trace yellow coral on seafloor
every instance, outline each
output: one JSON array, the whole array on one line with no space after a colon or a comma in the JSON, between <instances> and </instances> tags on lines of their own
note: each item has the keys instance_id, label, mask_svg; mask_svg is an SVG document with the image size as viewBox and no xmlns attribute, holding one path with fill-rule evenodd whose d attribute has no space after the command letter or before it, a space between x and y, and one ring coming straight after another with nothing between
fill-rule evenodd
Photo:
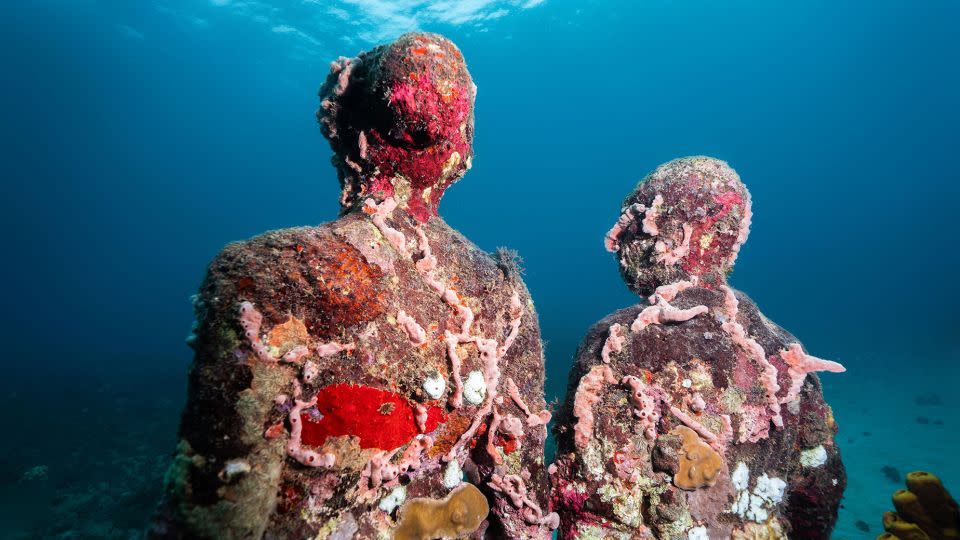
<instances>
[{"instance_id":1,"label":"yellow coral on seafloor","mask_svg":"<svg viewBox=\"0 0 960 540\"><path fill-rule=\"evenodd\" d=\"M685 490L693 490L714 485L717 480L717 476L722 465L722 458L715 450L701 440L695 431L685 426L676 426L669 434L681 436L682 446L679 452L679 463L678 470L674 477L674 484L678 487Z\"/></svg>"},{"instance_id":2,"label":"yellow coral on seafloor","mask_svg":"<svg viewBox=\"0 0 960 540\"><path fill-rule=\"evenodd\" d=\"M416 498L408 501L401 507L399 514L399 524L394 530L394 540L428 540L439 537L448 538L457 538L475 531L489 514L489 504L478 488L466 482L443 499Z\"/></svg>"},{"instance_id":3,"label":"yellow coral on seafloor","mask_svg":"<svg viewBox=\"0 0 960 540\"><path fill-rule=\"evenodd\" d=\"M958 505L946 490L939 479L935 475L925 472L913 472L908 474L906 480L907 488L896 491L893 495L893 503L897 512L886 512L883 517L883 522L886 532L877 537L877 540L937 540L960 539L960 513Z\"/></svg>"}]
</instances>

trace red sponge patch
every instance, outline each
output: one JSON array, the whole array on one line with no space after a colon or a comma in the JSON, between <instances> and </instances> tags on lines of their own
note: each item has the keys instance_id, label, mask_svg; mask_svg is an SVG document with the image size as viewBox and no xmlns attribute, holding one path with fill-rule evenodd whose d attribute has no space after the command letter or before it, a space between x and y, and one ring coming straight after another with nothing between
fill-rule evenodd
<instances>
[{"instance_id":1,"label":"red sponge patch","mask_svg":"<svg viewBox=\"0 0 960 540\"><path fill-rule=\"evenodd\" d=\"M419 432L411 404L399 394L371 387L337 384L320 389L317 395L317 409L323 418L316 419L308 413L302 414L302 443L312 446L321 446L329 437L344 436L355 436L359 438L360 447L364 449L372 448L391 450L400 447L414 438ZM429 407L425 432L431 432L446 419L444 412L440 407Z\"/></svg>"}]
</instances>

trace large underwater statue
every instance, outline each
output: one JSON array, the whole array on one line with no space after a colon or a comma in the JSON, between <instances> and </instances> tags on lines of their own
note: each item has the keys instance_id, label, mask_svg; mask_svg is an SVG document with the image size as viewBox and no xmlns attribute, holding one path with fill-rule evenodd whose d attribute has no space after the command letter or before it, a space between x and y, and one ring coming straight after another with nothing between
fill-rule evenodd
<instances>
[{"instance_id":1,"label":"large underwater statue","mask_svg":"<svg viewBox=\"0 0 960 540\"><path fill-rule=\"evenodd\" d=\"M606 238L607 249L616 253L623 279L644 301L609 315L591 328L577 351L565 401L558 415L553 503L561 518L559 538L661 538L699 540L710 538L827 538L835 522L846 477L834 436L837 429L814 371L844 371L839 364L809 356L796 338L767 319L749 298L725 282L750 228L751 203L748 191L727 163L706 157L677 159L657 168L624 200L621 216Z\"/></svg>"},{"instance_id":2,"label":"large underwater statue","mask_svg":"<svg viewBox=\"0 0 960 540\"><path fill-rule=\"evenodd\" d=\"M320 124L332 147L342 189L340 219L318 226L280 230L227 246L211 264L196 301L195 359L174 462L167 476L166 494L149 534L155 538L431 538L435 537L548 538L559 517L548 512L548 477L542 457L548 414L543 397L543 357L536 312L512 256L506 250L489 257L436 215L442 193L471 167L475 87L457 47L440 36L418 32L350 59L336 60L321 91Z\"/></svg>"}]
</instances>

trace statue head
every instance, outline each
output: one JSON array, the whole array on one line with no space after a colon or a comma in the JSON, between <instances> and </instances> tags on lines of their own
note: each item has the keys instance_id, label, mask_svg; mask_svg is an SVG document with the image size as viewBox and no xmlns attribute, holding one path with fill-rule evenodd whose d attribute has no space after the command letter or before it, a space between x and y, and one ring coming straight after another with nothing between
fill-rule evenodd
<instances>
[{"instance_id":1,"label":"statue head","mask_svg":"<svg viewBox=\"0 0 960 540\"><path fill-rule=\"evenodd\" d=\"M367 198L381 200L392 197L413 216L422 222L435 215L443 192L470 168L472 156L474 86L461 53L453 43L442 36L426 33L408 33L387 45L379 46L352 59L341 58L331 64L331 70L319 93L322 102L317 114L323 133L330 141L341 186L341 212L347 212Z\"/></svg>"},{"instance_id":2,"label":"statue head","mask_svg":"<svg viewBox=\"0 0 960 540\"><path fill-rule=\"evenodd\" d=\"M623 203L619 220L606 237L607 248L617 254L622 276L632 290L644 296L650 295L658 286L695 278L702 286L711 287L725 283L726 275L732 270L740 247L747 239L751 217L750 194L735 171L722 161L707 157L689 157L674 160L662 165L641 181Z\"/></svg>"}]
</instances>

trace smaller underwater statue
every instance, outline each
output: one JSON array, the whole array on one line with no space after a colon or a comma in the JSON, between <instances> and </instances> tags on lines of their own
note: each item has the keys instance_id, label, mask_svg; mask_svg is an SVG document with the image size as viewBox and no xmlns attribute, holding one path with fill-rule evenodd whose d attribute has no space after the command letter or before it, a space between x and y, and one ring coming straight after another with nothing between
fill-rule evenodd
<instances>
[{"instance_id":1,"label":"smaller underwater statue","mask_svg":"<svg viewBox=\"0 0 960 540\"><path fill-rule=\"evenodd\" d=\"M548 538L560 519L548 511L548 477L542 457L548 414L543 397L543 358L536 312L512 256L506 250L489 257L435 214L443 192L471 167L475 88L459 50L440 35L414 33L351 59L337 59L321 91L320 124L332 147L342 189L342 217L324 225L275 231L226 247L211 264L196 301L195 356L177 452L167 478L166 494L150 532L152 538L351 539L427 539L437 537Z\"/></svg>"},{"instance_id":2,"label":"smaller underwater statue","mask_svg":"<svg viewBox=\"0 0 960 540\"><path fill-rule=\"evenodd\" d=\"M827 538L834 524L846 477L834 437L837 429L814 371L844 371L841 365L808 355L797 339L764 317L748 297L725 282L750 228L751 197L735 172L724 162L702 156L669 161L647 176L624 201L620 218L606 237L606 248L616 254L623 279L644 301L609 315L591 328L578 349L556 429L558 444L556 464L552 466L554 507L561 519L559 538L661 538L699 540L710 538Z\"/></svg>"}]
</instances>

